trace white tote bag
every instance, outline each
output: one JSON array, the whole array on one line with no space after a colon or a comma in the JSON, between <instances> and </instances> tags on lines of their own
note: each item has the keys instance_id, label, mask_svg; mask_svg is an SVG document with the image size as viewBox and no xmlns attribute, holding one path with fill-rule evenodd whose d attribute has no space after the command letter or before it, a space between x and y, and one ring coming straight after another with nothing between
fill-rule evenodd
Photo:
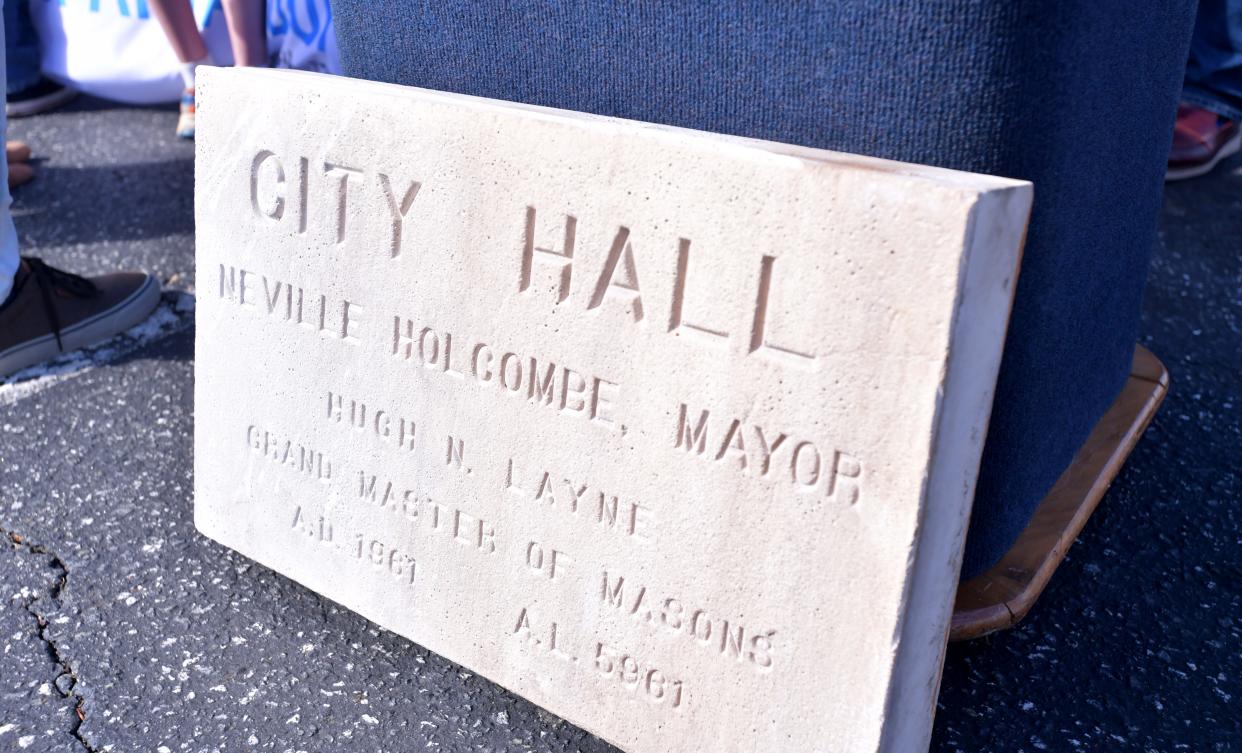
<instances>
[{"instance_id":1,"label":"white tote bag","mask_svg":"<svg viewBox=\"0 0 1242 753\"><path fill-rule=\"evenodd\" d=\"M32 17L42 43L42 70L46 76L86 93L127 103L142 104L178 101L183 89L178 61L161 27L150 11L147 0L31 0ZM231 64L232 58L224 16L219 0L192 0L194 13L213 59L217 64Z\"/></svg>"},{"instance_id":2,"label":"white tote bag","mask_svg":"<svg viewBox=\"0 0 1242 753\"><path fill-rule=\"evenodd\" d=\"M336 74L340 73L339 55L335 37L329 0L267 0L267 34L269 58L273 67L291 68Z\"/></svg>"}]
</instances>

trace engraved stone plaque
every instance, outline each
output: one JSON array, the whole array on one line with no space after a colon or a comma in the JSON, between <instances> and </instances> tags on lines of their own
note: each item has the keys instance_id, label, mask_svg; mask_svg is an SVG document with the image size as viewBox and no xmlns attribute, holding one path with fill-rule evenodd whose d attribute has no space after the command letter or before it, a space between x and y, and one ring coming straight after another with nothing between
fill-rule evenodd
<instances>
[{"instance_id":1,"label":"engraved stone plaque","mask_svg":"<svg viewBox=\"0 0 1242 753\"><path fill-rule=\"evenodd\" d=\"M957 573L1031 196L1026 183L521 105L303 73L219 69L200 72L197 151L196 523L203 533L632 752L919 751L927 746Z\"/></svg>"}]
</instances>

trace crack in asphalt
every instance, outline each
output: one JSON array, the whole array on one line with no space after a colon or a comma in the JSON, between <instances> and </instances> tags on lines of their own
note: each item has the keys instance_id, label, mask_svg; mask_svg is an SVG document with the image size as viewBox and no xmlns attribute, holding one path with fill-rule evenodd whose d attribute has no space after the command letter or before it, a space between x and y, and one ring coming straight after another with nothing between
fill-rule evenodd
<instances>
[{"instance_id":1,"label":"crack in asphalt","mask_svg":"<svg viewBox=\"0 0 1242 753\"><path fill-rule=\"evenodd\" d=\"M48 633L49 623L45 615L35 609L35 605L42 597L36 596L26 600L23 606L30 615L34 617L38 626L37 635L44 644L50 658L62 670L52 683L62 697L74 699L76 720L69 733L90 753L100 753L85 737L80 729L86 720L85 707L85 698L79 690L80 682L70 662L63 656L57 643ZM48 556L60 573L48 594L57 608L63 604L62 595L67 588L70 569L64 559L55 552L42 545L32 543L25 537L0 524L0 534L8 539L15 548L32 554ZM72 683L66 690L62 685L61 678L67 676Z\"/></svg>"}]
</instances>

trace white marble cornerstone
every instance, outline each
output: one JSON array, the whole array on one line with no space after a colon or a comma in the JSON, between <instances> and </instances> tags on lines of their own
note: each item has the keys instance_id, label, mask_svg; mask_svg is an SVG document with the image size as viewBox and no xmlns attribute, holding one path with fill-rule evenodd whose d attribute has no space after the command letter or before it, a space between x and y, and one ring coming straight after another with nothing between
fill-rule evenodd
<instances>
[{"instance_id":1,"label":"white marble cornerstone","mask_svg":"<svg viewBox=\"0 0 1242 753\"><path fill-rule=\"evenodd\" d=\"M634 753L916 752L927 747L954 588L1031 198L1030 184L777 144L334 77L284 71L199 68L196 176L197 297L195 472L197 525L203 533Z\"/></svg>"}]
</instances>

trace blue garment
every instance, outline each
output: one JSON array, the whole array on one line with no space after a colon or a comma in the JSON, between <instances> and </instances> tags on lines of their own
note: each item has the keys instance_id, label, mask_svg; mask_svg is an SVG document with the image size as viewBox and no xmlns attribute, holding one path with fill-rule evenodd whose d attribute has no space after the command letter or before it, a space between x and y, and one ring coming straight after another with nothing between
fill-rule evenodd
<instances>
[{"instance_id":1,"label":"blue garment","mask_svg":"<svg viewBox=\"0 0 1242 753\"><path fill-rule=\"evenodd\" d=\"M1140 303L1160 207L1166 162L1193 19L1193 0L1144 4L1141 10L1124 0L740 0L716 3L663 0L637 2L505 0L334 0L333 8L344 73L357 77L748 136L1031 180L1036 196L974 507L963 572L966 578L992 565L1009 547L1127 380L1138 332Z\"/></svg>"},{"instance_id":2,"label":"blue garment","mask_svg":"<svg viewBox=\"0 0 1242 753\"><path fill-rule=\"evenodd\" d=\"M1183 91L1183 100L1204 108L1235 121L1242 121L1242 0L1200 0L1192 38Z\"/></svg>"},{"instance_id":3,"label":"blue garment","mask_svg":"<svg viewBox=\"0 0 1242 753\"><path fill-rule=\"evenodd\" d=\"M8 188L8 167L7 160L0 160L0 304L9 297L16 272L20 263L18 240L11 212L11 198ZM0 111L0 143L5 140L7 121L5 113ZM9 6L16 0L5 0L5 10L3 18L3 30L7 33L8 27ZM5 70L0 68L0 84L5 82ZM7 35L0 35L0 45L7 43ZM4 53L5 49L0 49L0 53Z\"/></svg>"},{"instance_id":4,"label":"blue garment","mask_svg":"<svg viewBox=\"0 0 1242 753\"><path fill-rule=\"evenodd\" d=\"M21 91L37 83L41 77L41 61L39 39L31 18L28 0L4 0L5 60L7 71L7 82L6 93L11 94Z\"/></svg>"}]
</instances>

